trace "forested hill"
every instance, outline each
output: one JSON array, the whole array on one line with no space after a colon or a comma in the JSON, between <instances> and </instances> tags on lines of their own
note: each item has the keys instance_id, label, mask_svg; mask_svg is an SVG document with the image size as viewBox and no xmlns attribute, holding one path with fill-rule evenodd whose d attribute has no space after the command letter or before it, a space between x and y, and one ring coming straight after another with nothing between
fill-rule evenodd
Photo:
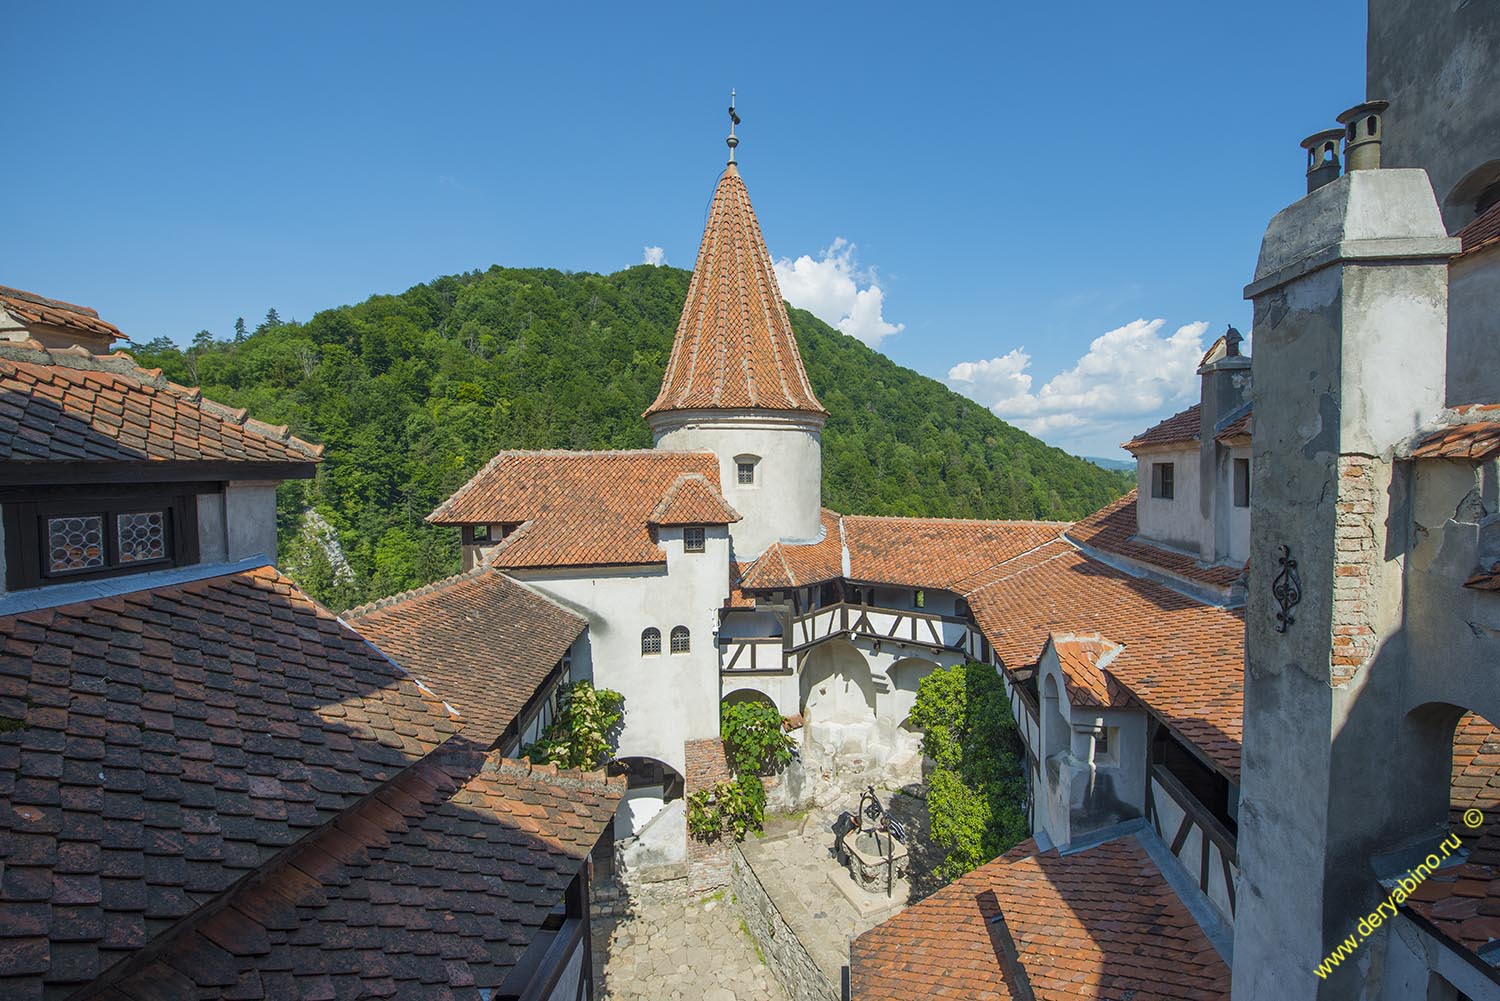
<instances>
[{"instance_id":1,"label":"forested hill","mask_svg":"<svg viewBox=\"0 0 1500 1001\"><path fill-rule=\"evenodd\" d=\"M652 445L642 414L659 388L690 274L676 268L639 266L610 275L502 268L442 278L404 292L318 313L307 323L280 323L273 310L256 331L222 342L201 333L185 351L162 338L133 349L138 360L266 422L287 424L301 437L328 445L316 479L286 484L280 496L282 564L336 610L424 583L458 568L457 532L426 527L422 518L498 451L510 448L618 449ZM896 364L802 310L790 311L812 385L830 414L824 437L824 504L846 513L1002 518L1076 518L1124 493L1127 479L1043 444L937 382ZM348 561L345 566L303 515L313 508L332 526Z\"/></svg>"}]
</instances>

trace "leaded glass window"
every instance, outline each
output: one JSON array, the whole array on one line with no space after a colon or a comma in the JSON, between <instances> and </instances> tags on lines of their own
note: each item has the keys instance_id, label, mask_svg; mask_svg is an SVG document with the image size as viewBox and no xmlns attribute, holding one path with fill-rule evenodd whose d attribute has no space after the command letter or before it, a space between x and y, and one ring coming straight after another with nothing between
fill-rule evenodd
<instances>
[{"instance_id":1,"label":"leaded glass window","mask_svg":"<svg viewBox=\"0 0 1500 1001\"><path fill-rule=\"evenodd\" d=\"M99 515L62 516L47 519L48 530L49 572L55 573L102 568L106 562L104 546L104 518Z\"/></svg>"},{"instance_id":2,"label":"leaded glass window","mask_svg":"<svg viewBox=\"0 0 1500 1001\"><path fill-rule=\"evenodd\" d=\"M116 515L119 562L129 563L164 559L167 555L165 527L166 516L164 511L149 511Z\"/></svg>"}]
</instances>

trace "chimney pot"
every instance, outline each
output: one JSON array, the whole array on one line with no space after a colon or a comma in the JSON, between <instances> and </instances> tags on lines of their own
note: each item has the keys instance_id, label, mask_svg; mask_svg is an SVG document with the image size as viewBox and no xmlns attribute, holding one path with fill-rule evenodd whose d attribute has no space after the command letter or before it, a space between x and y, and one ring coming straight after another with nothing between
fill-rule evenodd
<instances>
[{"instance_id":1,"label":"chimney pot","mask_svg":"<svg viewBox=\"0 0 1500 1001\"><path fill-rule=\"evenodd\" d=\"M1340 174L1339 143L1345 133L1343 129L1331 129L1318 132L1304 139L1299 145L1308 152L1307 175L1307 189L1309 193L1337 178Z\"/></svg>"},{"instance_id":2,"label":"chimney pot","mask_svg":"<svg viewBox=\"0 0 1500 1001\"><path fill-rule=\"evenodd\" d=\"M1347 171L1380 168L1383 127L1382 115L1389 106L1387 101L1368 101L1355 106L1340 114L1337 119L1344 127L1344 152Z\"/></svg>"}]
</instances>

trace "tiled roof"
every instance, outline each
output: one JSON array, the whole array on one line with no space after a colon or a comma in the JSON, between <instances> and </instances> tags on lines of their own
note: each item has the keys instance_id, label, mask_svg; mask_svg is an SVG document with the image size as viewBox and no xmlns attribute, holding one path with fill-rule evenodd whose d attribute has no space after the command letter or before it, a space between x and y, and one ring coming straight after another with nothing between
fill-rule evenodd
<instances>
[{"instance_id":1,"label":"tiled roof","mask_svg":"<svg viewBox=\"0 0 1500 1001\"><path fill-rule=\"evenodd\" d=\"M490 562L501 568L662 563L666 559L649 526L651 514L674 481L683 474L696 473L717 490L718 462L714 453L655 450L625 451L513 451L500 453L426 519L436 524L526 523L496 548Z\"/></svg>"},{"instance_id":2,"label":"tiled roof","mask_svg":"<svg viewBox=\"0 0 1500 1001\"><path fill-rule=\"evenodd\" d=\"M723 497L716 486L699 473L689 473L678 476L668 488L648 518L649 523L663 526L729 524L742 520L742 516Z\"/></svg>"},{"instance_id":3,"label":"tiled roof","mask_svg":"<svg viewBox=\"0 0 1500 1001\"><path fill-rule=\"evenodd\" d=\"M1464 862L1431 875L1411 894L1407 904L1456 944L1475 952L1500 937L1500 731L1482 717L1469 712L1460 720L1455 731L1451 785L1451 830L1460 837L1468 854ZM1464 811L1477 808L1484 813L1484 824L1473 830L1463 821Z\"/></svg>"},{"instance_id":4,"label":"tiled roof","mask_svg":"<svg viewBox=\"0 0 1500 1001\"><path fill-rule=\"evenodd\" d=\"M1491 420L1445 427L1426 436L1414 448L1411 455L1415 458L1441 458L1480 461L1487 461L1500 454L1500 421Z\"/></svg>"},{"instance_id":5,"label":"tiled roof","mask_svg":"<svg viewBox=\"0 0 1500 1001\"><path fill-rule=\"evenodd\" d=\"M1131 451L1151 447L1185 444L1199 440L1200 434L1200 405L1195 404L1161 422L1127 442L1123 443L1121 447Z\"/></svg>"},{"instance_id":6,"label":"tiled roof","mask_svg":"<svg viewBox=\"0 0 1500 1001\"><path fill-rule=\"evenodd\" d=\"M4 860L0 892L0 998L23 999L64 996L131 953L427 754L458 730L442 704L272 568L268 567L0 618L0 715L20 724L0 734L0 826Z\"/></svg>"},{"instance_id":7,"label":"tiled roof","mask_svg":"<svg viewBox=\"0 0 1500 1001\"><path fill-rule=\"evenodd\" d=\"M768 252L745 187L736 167L731 163L718 183L660 393L644 415L674 410L701 409L760 409L824 414L807 377Z\"/></svg>"},{"instance_id":8,"label":"tiled roof","mask_svg":"<svg viewBox=\"0 0 1500 1001\"><path fill-rule=\"evenodd\" d=\"M978 623L1006 667L1013 670L1035 664L1051 632L1095 632L1125 647L1109 665L1110 674L1182 737L1200 749L1231 779L1237 779L1242 735L1244 629L1243 612L1206 605L1164 585L1129 574L1087 557L1065 541L1056 541L960 583L958 588L969 602Z\"/></svg>"},{"instance_id":9,"label":"tiled roof","mask_svg":"<svg viewBox=\"0 0 1500 1001\"><path fill-rule=\"evenodd\" d=\"M587 621L485 565L466 573L349 611L343 616L353 627L460 713L466 739L487 745L498 739L536 692L587 625Z\"/></svg>"},{"instance_id":10,"label":"tiled roof","mask_svg":"<svg viewBox=\"0 0 1500 1001\"><path fill-rule=\"evenodd\" d=\"M1130 695L1106 670L1109 663L1122 648L1097 634L1080 636L1069 634L1053 634L1050 640L1064 678L1067 699L1071 705L1081 707L1118 707L1131 703Z\"/></svg>"},{"instance_id":11,"label":"tiled roof","mask_svg":"<svg viewBox=\"0 0 1500 1001\"><path fill-rule=\"evenodd\" d=\"M232 410L202 398L200 391L171 384L156 370L141 370L128 355L95 356L80 348L49 350L33 342L0 342L0 463L82 462L87 463L192 462L270 463L303 465L309 477L323 449L289 435L288 429L247 419L244 410Z\"/></svg>"},{"instance_id":12,"label":"tiled roof","mask_svg":"<svg viewBox=\"0 0 1500 1001\"><path fill-rule=\"evenodd\" d=\"M1001 521L857 516L846 516L843 520L844 534L850 560L850 575L853 579L912 587L951 588L956 581L1057 539L1069 524L1061 522Z\"/></svg>"},{"instance_id":13,"label":"tiled roof","mask_svg":"<svg viewBox=\"0 0 1500 1001\"><path fill-rule=\"evenodd\" d=\"M1473 253L1500 243L1500 203L1496 203L1454 235L1462 241L1460 257Z\"/></svg>"},{"instance_id":14,"label":"tiled roof","mask_svg":"<svg viewBox=\"0 0 1500 1001\"><path fill-rule=\"evenodd\" d=\"M1039 854L1031 841L966 875L854 940L851 949L852 996L857 1001L998 1001L1034 997L1041 1001L1111 998L1228 1000L1231 971L1136 839L1123 837L1062 858L1054 851Z\"/></svg>"},{"instance_id":15,"label":"tiled roof","mask_svg":"<svg viewBox=\"0 0 1500 1001\"><path fill-rule=\"evenodd\" d=\"M1251 437L1253 430L1253 411L1247 411L1220 429L1215 436L1217 441L1223 441L1227 442L1232 440Z\"/></svg>"},{"instance_id":16,"label":"tiled roof","mask_svg":"<svg viewBox=\"0 0 1500 1001\"><path fill-rule=\"evenodd\" d=\"M840 514L825 508L820 511L822 536L817 542L803 545L773 543L746 569L740 586L747 589L765 589L799 587L834 579L843 576L843 540Z\"/></svg>"},{"instance_id":17,"label":"tiled roof","mask_svg":"<svg viewBox=\"0 0 1500 1001\"><path fill-rule=\"evenodd\" d=\"M626 781L445 749L411 768L308 842L264 877L236 890L225 908L194 922L172 937L158 956L146 957L113 989L88 996L115 1001L186 1001L206 997L249 999L321 998L339 1001L383 997L479 1000L497 991L535 938L613 815Z\"/></svg>"},{"instance_id":18,"label":"tiled roof","mask_svg":"<svg viewBox=\"0 0 1500 1001\"><path fill-rule=\"evenodd\" d=\"M729 593L724 603L725 608L753 609L756 603L753 597L744 592L742 580L749 565L731 560L729 564Z\"/></svg>"},{"instance_id":19,"label":"tiled roof","mask_svg":"<svg viewBox=\"0 0 1500 1001\"><path fill-rule=\"evenodd\" d=\"M117 327L101 319L95 309L0 285L0 308L23 324L38 324L80 331L89 335L120 339L125 337Z\"/></svg>"},{"instance_id":20,"label":"tiled roof","mask_svg":"<svg viewBox=\"0 0 1500 1001\"><path fill-rule=\"evenodd\" d=\"M1145 564L1190 582L1224 588L1231 586L1244 573L1241 566L1207 566L1190 556L1137 540L1137 491L1133 491L1068 529L1067 537L1080 546L1123 557Z\"/></svg>"}]
</instances>

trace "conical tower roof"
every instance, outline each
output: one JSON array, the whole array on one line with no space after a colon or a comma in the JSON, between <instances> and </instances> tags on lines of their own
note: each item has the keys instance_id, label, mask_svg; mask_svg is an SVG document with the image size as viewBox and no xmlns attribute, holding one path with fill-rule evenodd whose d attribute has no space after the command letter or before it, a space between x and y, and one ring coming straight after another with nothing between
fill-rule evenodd
<instances>
[{"instance_id":1,"label":"conical tower roof","mask_svg":"<svg viewBox=\"0 0 1500 1001\"><path fill-rule=\"evenodd\" d=\"M644 417L675 410L746 409L825 414L808 381L767 249L738 168L732 161L719 180L661 390Z\"/></svg>"}]
</instances>

